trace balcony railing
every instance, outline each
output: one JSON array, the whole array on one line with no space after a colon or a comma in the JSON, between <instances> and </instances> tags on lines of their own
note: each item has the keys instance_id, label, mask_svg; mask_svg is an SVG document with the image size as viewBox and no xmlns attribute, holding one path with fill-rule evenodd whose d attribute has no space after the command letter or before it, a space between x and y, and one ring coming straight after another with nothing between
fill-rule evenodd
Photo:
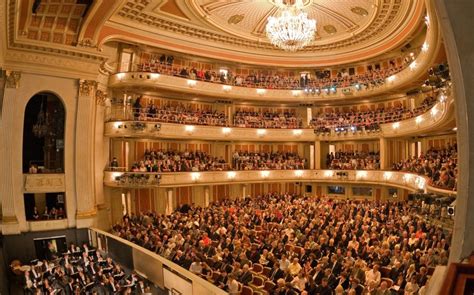
<instances>
[{"instance_id":1,"label":"balcony railing","mask_svg":"<svg viewBox=\"0 0 474 295\"><path fill-rule=\"evenodd\" d=\"M144 121L135 121L131 107L114 108L109 111L109 121L105 125L105 135L111 137L140 137L163 138L181 138L185 136L190 139L248 141L286 141L309 142L319 140L329 140L376 139L383 137L393 137L408 136L433 130L452 121L454 117L454 102L451 96L438 102L428 111L415 117L401 121L382 124L377 129L355 128L340 128L323 131L307 128L301 129L269 128L249 128L222 126L214 126L187 124L182 124L159 122L152 119Z\"/></svg>"},{"instance_id":2,"label":"balcony railing","mask_svg":"<svg viewBox=\"0 0 474 295\"><path fill-rule=\"evenodd\" d=\"M377 185L398 187L413 191L432 192L445 195L456 195L455 191L438 188L431 186L430 181L427 177L415 174L404 172L373 170L253 170L251 171L233 171L211 172L179 172L165 173L131 172L105 171L104 176L104 185L112 187L127 187L131 188L150 187L170 187L204 185L214 185L248 183L260 183L265 182L269 183L282 182L309 182L328 183L349 184L353 183L362 184L373 184Z\"/></svg>"},{"instance_id":3,"label":"balcony railing","mask_svg":"<svg viewBox=\"0 0 474 295\"><path fill-rule=\"evenodd\" d=\"M65 192L65 174L56 174L50 173L44 174L41 173L37 174L24 174L24 193L33 193L54 192Z\"/></svg>"}]
</instances>

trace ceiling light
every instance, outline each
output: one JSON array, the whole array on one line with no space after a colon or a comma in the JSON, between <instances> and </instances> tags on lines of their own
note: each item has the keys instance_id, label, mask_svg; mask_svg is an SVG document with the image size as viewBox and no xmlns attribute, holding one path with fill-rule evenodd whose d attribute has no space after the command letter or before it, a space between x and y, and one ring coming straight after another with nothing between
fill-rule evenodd
<instances>
[{"instance_id":1,"label":"ceiling light","mask_svg":"<svg viewBox=\"0 0 474 295\"><path fill-rule=\"evenodd\" d=\"M280 1L275 1L275 5L281 9L282 9L281 15L277 17L269 16L266 28L266 34L272 44L284 50L293 52L303 48L312 41L316 30L316 20L308 19L307 15L308 14L302 11L303 4L303 0L295 0L293 4L287 4L288 1L278 0Z\"/></svg>"}]
</instances>

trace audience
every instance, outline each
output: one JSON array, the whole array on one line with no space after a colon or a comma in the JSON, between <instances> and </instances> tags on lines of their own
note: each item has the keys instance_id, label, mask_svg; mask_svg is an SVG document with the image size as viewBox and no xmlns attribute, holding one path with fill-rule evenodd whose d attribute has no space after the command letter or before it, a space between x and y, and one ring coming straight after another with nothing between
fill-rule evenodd
<instances>
[{"instance_id":1,"label":"audience","mask_svg":"<svg viewBox=\"0 0 474 295\"><path fill-rule=\"evenodd\" d=\"M99 250L90 249L85 243L81 249L72 244L68 251L58 256L54 255L48 260L41 261L37 259L32 261L29 265L21 266L12 264L11 267L14 272L18 273L18 270L23 270L22 277L22 282L25 294L139 294L151 294L147 283L134 272L127 274L118 263L115 263L110 257L104 258Z\"/></svg>"},{"instance_id":2,"label":"audience","mask_svg":"<svg viewBox=\"0 0 474 295\"><path fill-rule=\"evenodd\" d=\"M59 208L53 207L52 207L50 211L46 205L44 211L41 213L36 206L33 209L33 211L30 216L28 213L27 218L27 220L37 221L42 220L47 220L62 219L66 218L66 214L62 205L57 204Z\"/></svg>"},{"instance_id":3,"label":"audience","mask_svg":"<svg viewBox=\"0 0 474 295\"><path fill-rule=\"evenodd\" d=\"M182 152L174 151L152 150L146 150L145 152L144 159L132 165L131 172L187 172L194 171L192 172L205 171L217 171L228 170L229 167L223 158L213 157L204 152L198 151L188 151Z\"/></svg>"},{"instance_id":4,"label":"audience","mask_svg":"<svg viewBox=\"0 0 474 295\"><path fill-rule=\"evenodd\" d=\"M449 189L456 190L457 184L457 176L458 172L457 163L457 144L452 145L448 144L445 148L431 148L425 153L421 153L420 157L414 157L392 164L392 170L412 172L429 177L433 185L445 189Z\"/></svg>"},{"instance_id":5,"label":"audience","mask_svg":"<svg viewBox=\"0 0 474 295\"><path fill-rule=\"evenodd\" d=\"M310 74L303 75L299 75L280 73L272 73L268 74L268 71L256 71L246 75L236 75L231 70L223 71L219 71L212 69L205 70L201 68L173 66L172 63L162 61L162 57L158 58L153 58L138 65L137 70L139 71L161 73L161 74L177 76L190 79L246 87L274 89L328 89L333 87L340 88L358 85L358 87L372 88L377 87L385 83L386 78L403 70L410 64L413 59L407 57L402 64L397 66L392 60L387 68L373 67L369 67L366 72L349 74L347 70L343 69L332 77L330 72L322 73L317 73L311 77Z\"/></svg>"},{"instance_id":6,"label":"audience","mask_svg":"<svg viewBox=\"0 0 474 295\"><path fill-rule=\"evenodd\" d=\"M374 294L403 294L425 285L434 267L440 264L446 264L449 251L450 230L446 231L423 218L418 212L420 205L404 202L382 202L339 200L274 193L248 198L212 203L207 209L188 205L168 215L152 213L124 216L121 223L114 225L113 230L115 234L155 252L196 273L235 294L239 284L251 285L258 276L274 283L274 287L269 294L331 294L335 293L360 294L365 290L373 290Z\"/></svg>"},{"instance_id":7,"label":"audience","mask_svg":"<svg viewBox=\"0 0 474 295\"><path fill-rule=\"evenodd\" d=\"M233 125L237 127L252 128L290 128L292 129L303 128L303 124L302 119L296 116L296 114L289 112L277 113L279 112L260 112L242 111L238 111L234 114L233 121Z\"/></svg>"},{"instance_id":8,"label":"audience","mask_svg":"<svg viewBox=\"0 0 474 295\"><path fill-rule=\"evenodd\" d=\"M341 170L376 170L380 169L380 156L379 152L361 152L355 151L345 152L339 151L335 153L328 153L326 159L326 164L328 169Z\"/></svg>"},{"instance_id":9,"label":"audience","mask_svg":"<svg viewBox=\"0 0 474 295\"><path fill-rule=\"evenodd\" d=\"M265 153L267 152L261 152L235 151L233 155L233 166L234 170L265 170L269 169L273 170L284 170L303 169L307 169L307 163L306 159L300 157L297 153L287 152L279 152L281 151Z\"/></svg>"},{"instance_id":10,"label":"audience","mask_svg":"<svg viewBox=\"0 0 474 295\"><path fill-rule=\"evenodd\" d=\"M420 105L420 106L411 110L408 108L401 106L394 107L389 109L380 108L376 110L357 111L345 112L334 112L318 113L310 122L311 127L320 132L328 132L332 129L337 129L353 131L365 129L366 130L370 130L379 129L380 124L390 123L412 118L424 113L436 103L436 99L427 96Z\"/></svg>"},{"instance_id":11,"label":"audience","mask_svg":"<svg viewBox=\"0 0 474 295\"><path fill-rule=\"evenodd\" d=\"M189 105L181 104L174 106L169 105L159 106L154 105L153 103L147 104L141 102L141 98L138 98L132 105L134 121L153 121L169 123L202 125L223 126L227 126L227 117L224 113L210 110L194 109Z\"/></svg>"}]
</instances>

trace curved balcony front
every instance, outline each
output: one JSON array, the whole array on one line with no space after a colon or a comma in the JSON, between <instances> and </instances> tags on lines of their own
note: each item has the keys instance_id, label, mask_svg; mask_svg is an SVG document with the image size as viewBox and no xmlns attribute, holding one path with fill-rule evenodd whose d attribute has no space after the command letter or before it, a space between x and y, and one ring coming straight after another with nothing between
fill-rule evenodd
<instances>
[{"instance_id":1,"label":"curved balcony front","mask_svg":"<svg viewBox=\"0 0 474 295\"><path fill-rule=\"evenodd\" d=\"M427 177L405 172L370 170L253 170L249 171L230 171L208 172L186 172L164 173L127 172L107 171L104 174L104 185L111 187L138 188L193 186L206 185L215 185L249 183L301 182L333 183L342 184L368 184L397 187L411 191L423 191L427 193L431 192L446 195L456 195L455 191L435 187L431 186ZM123 177L127 175L130 177Z\"/></svg>"},{"instance_id":2,"label":"curved balcony front","mask_svg":"<svg viewBox=\"0 0 474 295\"><path fill-rule=\"evenodd\" d=\"M271 142L303 142L326 141L349 140L364 140L377 139L381 137L396 137L416 135L425 132L439 128L451 123L454 117L454 101L451 97L445 100L437 103L428 112L413 118L397 122L380 125L380 130L376 131L357 130L352 132L348 130L341 132L333 131L320 133L308 128L302 129L266 129L230 127L176 124L172 123L164 123L153 121L133 121L133 114L125 114L119 118L125 119L105 123L105 136L110 137L141 138L164 138L173 139L186 137L191 140L248 141Z\"/></svg>"},{"instance_id":3,"label":"curved balcony front","mask_svg":"<svg viewBox=\"0 0 474 295\"><path fill-rule=\"evenodd\" d=\"M382 85L372 88L365 88L358 84L338 89L334 91L322 89L319 93L306 93L302 90L280 89L263 89L224 85L217 83L200 81L148 72L127 72L110 75L109 80L109 87L148 90L163 90L198 95L231 99L241 99L272 103L292 103L296 101L300 103L328 102L380 95L394 91L410 84L426 74L426 70L435 63L442 43L437 21L430 21L425 40L421 52L411 64L401 71L391 76L387 77ZM427 2L427 19L436 20L432 6Z\"/></svg>"}]
</instances>

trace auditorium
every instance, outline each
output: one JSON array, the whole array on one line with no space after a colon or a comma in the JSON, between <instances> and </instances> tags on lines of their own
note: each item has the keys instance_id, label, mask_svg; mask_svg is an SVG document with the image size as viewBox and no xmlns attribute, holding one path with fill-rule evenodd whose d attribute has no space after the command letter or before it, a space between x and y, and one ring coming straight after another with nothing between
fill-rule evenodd
<instances>
[{"instance_id":1,"label":"auditorium","mask_svg":"<svg viewBox=\"0 0 474 295\"><path fill-rule=\"evenodd\" d=\"M474 57L474 2L467 0L1 0L0 13L0 295L142 294L181 295L424 295L474 294L474 213L474 170L470 176L470 155L474 155Z\"/></svg>"}]
</instances>

